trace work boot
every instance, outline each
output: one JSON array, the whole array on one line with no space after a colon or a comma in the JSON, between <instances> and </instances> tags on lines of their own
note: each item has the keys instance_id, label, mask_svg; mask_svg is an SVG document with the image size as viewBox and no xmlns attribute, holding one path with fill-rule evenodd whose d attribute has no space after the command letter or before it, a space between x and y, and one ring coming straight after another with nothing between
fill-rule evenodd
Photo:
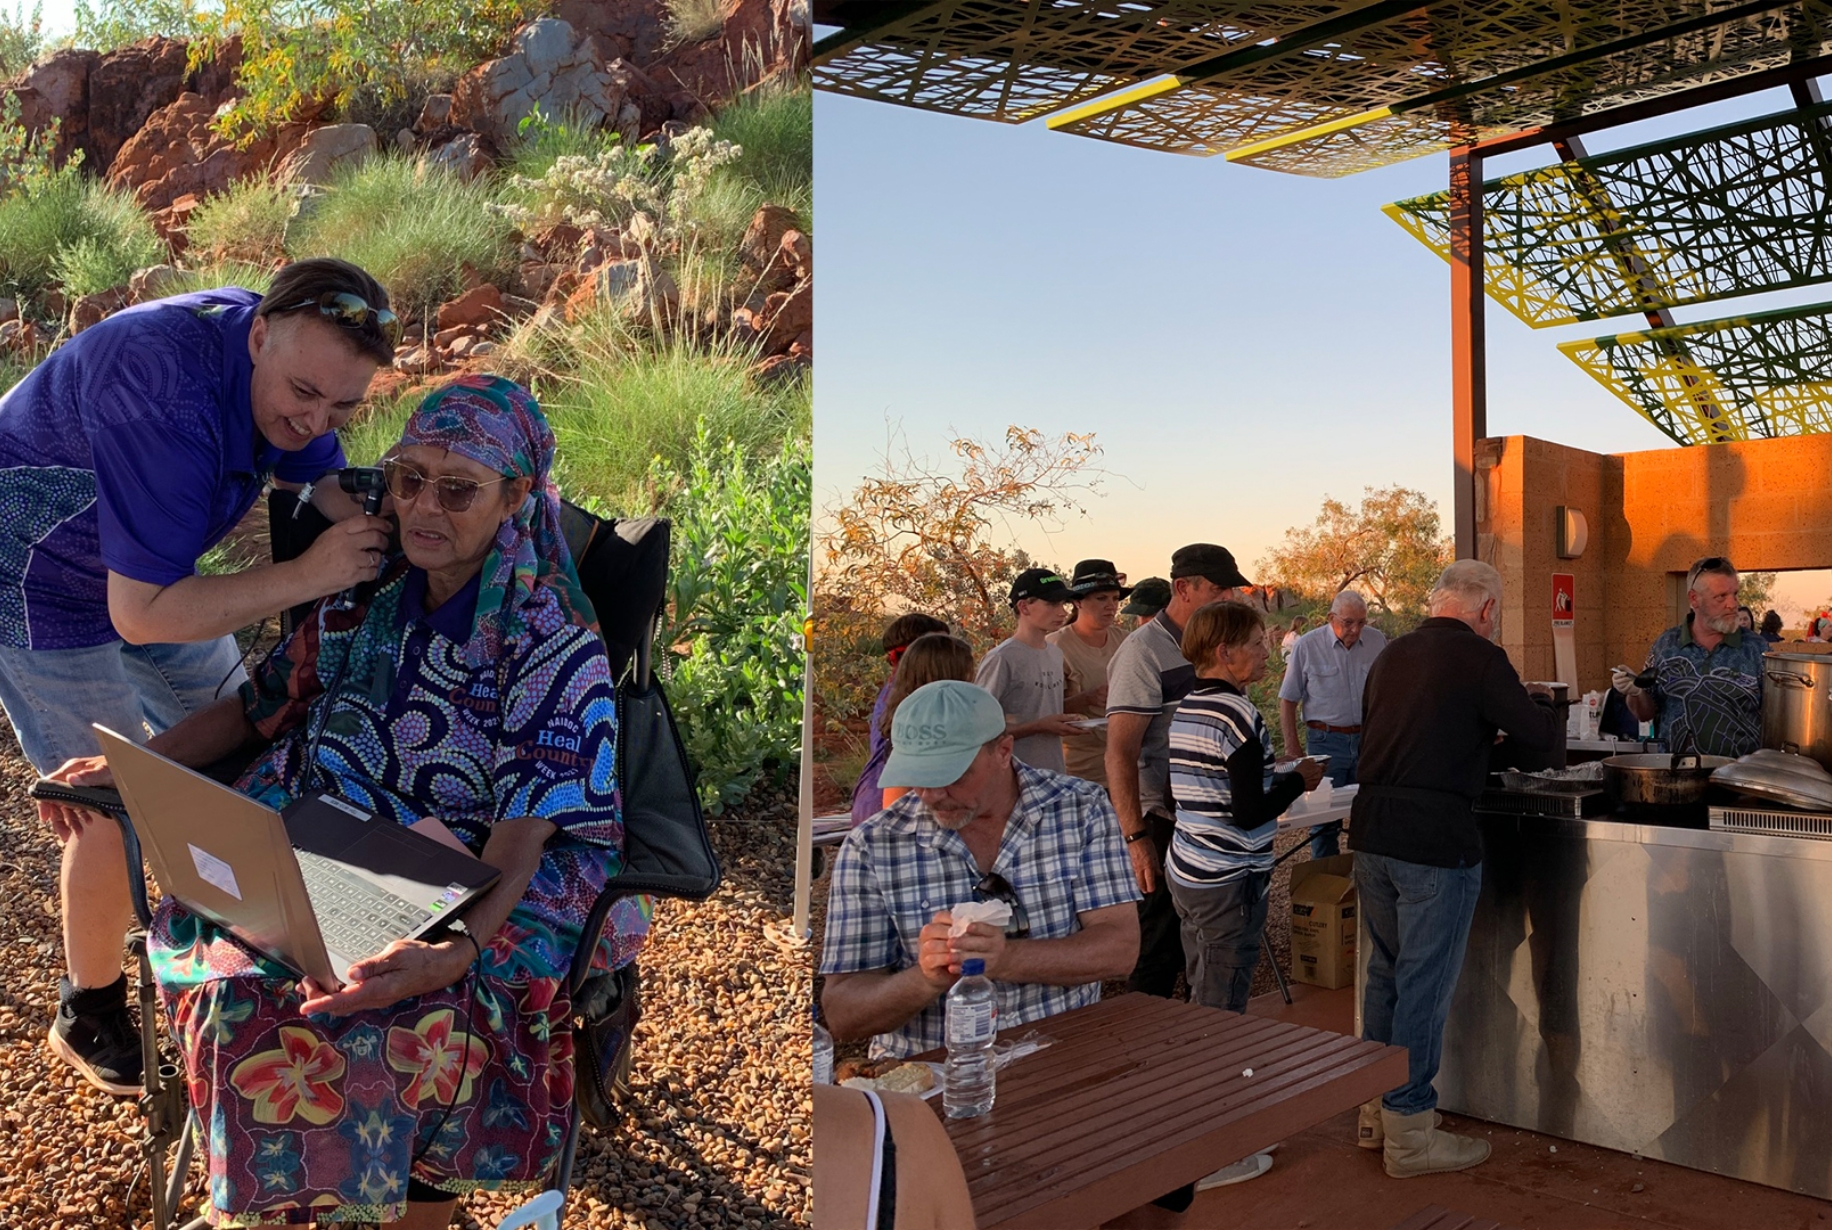
<instances>
[{"instance_id":1,"label":"work boot","mask_svg":"<svg viewBox=\"0 0 1832 1230\"><path fill-rule=\"evenodd\" d=\"M1362 1148L1372 1150L1383 1148L1385 1138L1381 1117L1382 1108L1381 1099L1377 1097L1360 1106L1357 1131L1357 1145ZM1441 1123L1441 1115L1433 1111L1433 1127Z\"/></svg>"},{"instance_id":2,"label":"work boot","mask_svg":"<svg viewBox=\"0 0 1832 1230\"><path fill-rule=\"evenodd\" d=\"M67 977L60 979L59 1009L47 1037L47 1048L98 1089L119 1096L138 1096L143 1090L143 1066L140 1036L127 1007L126 980L124 975L106 987L78 990Z\"/></svg>"},{"instance_id":3,"label":"work boot","mask_svg":"<svg viewBox=\"0 0 1832 1230\"><path fill-rule=\"evenodd\" d=\"M1402 1115L1382 1107L1381 1113L1384 1141L1383 1164L1389 1177L1400 1178L1462 1170L1479 1164L1489 1157L1492 1148L1488 1142L1439 1130L1434 1121L1434 1111L1425 1111L1410 1115Z\"/></svg>"}]
</instances>

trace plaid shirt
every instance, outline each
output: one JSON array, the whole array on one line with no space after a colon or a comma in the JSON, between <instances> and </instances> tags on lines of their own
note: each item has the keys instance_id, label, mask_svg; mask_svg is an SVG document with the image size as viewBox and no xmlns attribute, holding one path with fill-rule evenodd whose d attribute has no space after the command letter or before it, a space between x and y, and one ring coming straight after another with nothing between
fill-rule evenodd
<instances>
[{"instance_id":1,"label":"plaid shirt","mask_svg":"<svg viewBox=\"0 0 1832 1230\"><path fill-rule=\"evenodd\" d=\"M850 833L836 858L830 891L820 972L824 975L904 969L916 964L920 931L936 913L978 898L973 890L983 874L959 833L940 827L913 791ZM1080 929L1079 914L1138 900L1139 894L1114 812L1103 789L1094 783L1014 762L1021 793L991 868L1011 884L1018 903L1012 924L1027 923L1030 939L1061 939ZM1008 1028L1090 1004L1100 999L1098 981L1074 986L997 983L1000 1028ZM945 997L939 998L897 1030L873 1038L872 1055L909 1056L945 1044Z\"/></svg>"}]
</instances>

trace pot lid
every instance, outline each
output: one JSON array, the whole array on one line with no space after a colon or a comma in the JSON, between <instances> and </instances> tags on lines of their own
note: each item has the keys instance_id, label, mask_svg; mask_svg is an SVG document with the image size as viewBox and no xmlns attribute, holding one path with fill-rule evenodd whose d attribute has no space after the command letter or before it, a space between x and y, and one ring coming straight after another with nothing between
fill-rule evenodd
<instances>
[{"instance_id":1,"label":"pot lid","mask_svg":"<svg viewBox=\"0 0 1832 1230\"><path fill-rule=\"evenodd\" d=\"M1740 792L1793 807L1815 810L1832 809L1832 774L1807 757L1766 750L1743 758L1713 772L1711 782Z\"/></svg>"}]
</instances>

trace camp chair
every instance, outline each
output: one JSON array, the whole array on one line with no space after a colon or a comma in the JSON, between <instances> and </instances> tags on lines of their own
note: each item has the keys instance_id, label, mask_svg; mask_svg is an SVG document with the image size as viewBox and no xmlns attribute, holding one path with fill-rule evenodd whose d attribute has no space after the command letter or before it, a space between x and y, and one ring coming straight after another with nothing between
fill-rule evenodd
<instances>
[{"instance_id":1,"label":"camp chair","mask_svg":"<svg viewBox=\"0 0 1832 1230\"><path fill-rule=\"evenodd\" d=\"M564 1196L569 1189L582 1117L603 1128L618 1123L610 1091L627 1089L631 1036L637 1017L639 976L634 962L612 972L593 974L589 964L609 912L618 900L635 894L703 900L717 890L722 874L708 836L689 764L663 690L652 669L653 643L667 594L670 523L660 518L606 521L570 505L563 505L563 527L585 593L596 609L617 684L617 773L624 810L625 847L622 871L599 893L587 917L567 981L574 1009L576 1079L568 1126L551 1187ZM197 1131L179 1065L163 1062L158 1052L158 1006L145 936L152 919L139 843L124 810L112 811L125 840L133 909L140 925L127 941L140 969L139 995L145 1090L140 1103L148 1121L142 1148L149 1177L154 1230L170 1230L182 1197ZM295 518L291 493L276 491L269 505L275 561L296 557L329 522L308 508ZM230 781L240 769L220 761L211 774ZM185 1223L183 1230L207 1226L202 1216Z\"/></svg>"}]
</instances>

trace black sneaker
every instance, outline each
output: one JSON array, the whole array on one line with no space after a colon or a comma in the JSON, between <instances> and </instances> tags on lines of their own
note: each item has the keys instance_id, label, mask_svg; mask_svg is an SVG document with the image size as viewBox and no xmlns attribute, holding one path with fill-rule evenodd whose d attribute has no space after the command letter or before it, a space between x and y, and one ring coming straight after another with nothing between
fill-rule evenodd
<instances>
[{"instance_id":1,"label":"black sneaker","mask_svg":"<svg viewBox=\"0 0 1832 1230\"><path fill-rule=\"evenodd\" d=\"M143 1065L140 1035L127 1007L125 975L106 987L78 991L66 978L60 979L60 1005L46 1042L51 1053L77 1070L84 1079L101 1090L120 1096L134 1096L142 1093Z\"/></svg>"}]
</instances>

